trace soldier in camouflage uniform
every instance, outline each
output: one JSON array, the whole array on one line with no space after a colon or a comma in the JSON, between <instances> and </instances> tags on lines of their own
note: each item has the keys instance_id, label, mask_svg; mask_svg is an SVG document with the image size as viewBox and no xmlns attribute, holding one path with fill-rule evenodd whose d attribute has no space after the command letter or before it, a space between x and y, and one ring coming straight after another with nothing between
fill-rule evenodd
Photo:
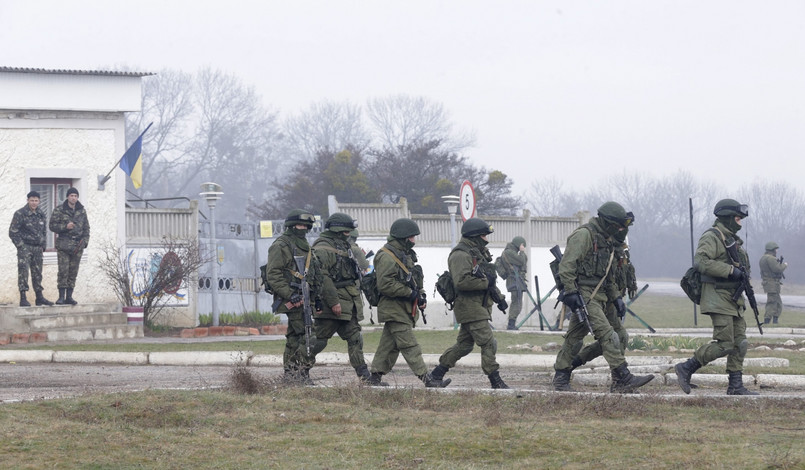
<instances>
[{"instance_id":1,"label":"soldier in camouflage uniform","mask_svg":"<svg viewBox=\"0 0 805 470\"><path fill-rule=\"evenodd\" d=\"M509 309L507 330L517 330L516 321L521 311L522 307L523 294L528 288L527 275L528 257L526 253L526 241L523 237L517 236L505 248L501 255L503 263L507 270L506 288L508 292L511 292L511 304Z\"/></svg>"},{"instance_id":2,"label":"soldier in camouflage uniform","mask_svg":"<svg viewBox=\"0 0 805 470\"><path fill-rule=\"evenodd\" d=\"M623 302L622 297L628 293L630 299L635 297L637 289L636 278L634 266L630 261L629 249L626 239L628 228L613 236L616 242L615 247L615 259L613 263L614 281L621 297L607 303L606 317L620 340L620 351L625 355L629 340L629 333L623 325L626 309L625 304L619 307L618 302ZM581 351L572 358L571 371L589 362L603 354L603 350L599 341L594 341L584 346L580 343L572 349ZM631 212L627 212L632 222L634 224L634 217ZM613 377L612 387L615 382Z\"/></svg>"},{"instance_id":3,"label":"soldier in camouflage uniform","mask_svg":"<svg viewBox=\"0 0 805 470\"><path fill-rule=\"evenodd\" d=\"M286 335L286 345L283 357L284 379L290 382L299 382L309 385L314 385L309 373L316 360L312 347L310 356L307 354L304 319L304 302L300 280L302 276L293 257L305 257L306 277L311 290L310 295L311 309L317 314L322 312L321 298L317 295L321 285L320 268L306 237L307 233L311 230L316 218L307 211L297 209L290 212L284 221L285 231L269 248L266 269L266 278L274 294L274 313L286 314L288 319L288 327ZM315 346L317 341L314 333L310 339L311 345Z\"/></svg>"},{"instance_id":4,"label":"soldier in camouflage uniform","mask_svg":"<svg viewBox=\"0 0 805 470\"><path fill-rule=\"evenodd\" d=\"M26 297L26 293L29 289L28 282L28 275L29 271L36 296L35 305L40 306L49 306L54 304L43 297L42 276L43 252L46 242L46 214L38 207L40 202L40 194L34 190L27 194L27 204L14 213L9 229L9 236L17 249L18 269L18 286L20 293L20 306L24 307L31 306Z\"/></svg>"},{"instance_id":5,"label":"soldier in camouflage uniform","mask_svg":"<svg viewBox=\"0 0 805 470\"><path fill-rule=\"evenodd\" d=\"M74 305L78 303L72 297L83 251L88 245L90 234L90 227L84 206L78 201L79 195L77 189L72 187L67 190L67 198L62 205L56 207L52 214L49 225L50 230L57 234L55 245L57 250L58 268L57 286L59 290L59 298L55 304L67 304Z\"/></svg>"},{"instance_id":6,"label":"soldier in camouflage uniform","mask_svg":"<svg viewBox=\"0 0 805 470\"><path fill-rule=\"evenodd\" d=\"M323 278L322 292L323 306L322 312L316 316L316 343L313 354L315 355L324 350L330 338L336 333L347 342L349 362L361 380L368 381L370 375L363 355L363 341L359 319L362 313L361 292L357 283L361 274L354 251L348 240L349 232L355 228L357 222L345 213L333 213L325 223L325 229L313 245L314 252L321 265Z\"/></svg>"},{"instance_id":7,"label":"soldier in camouflage uniform","mask_svg":"<svg viewBox=\"0 0 805 470\"><path fill-rule=\"evenodd\" d=\"M783 306L780 294L781 292L782 279L784 278L784 272L788 264L777 258L777 251L780 247L777 243L772 241L767 243L765 247L765 253L760 259L759 264L761 272L763 290L767 295L767 300L765 308L764 324L768 324L772 319L774 324L777 324Z\"/></svg>"},{"instance_id":8,"label":"soldier in camouflage uniform","mask_svg":"<svg viewBox=\"0 0 805 470\"><path fill-rule=\"evenodd\" d=\"M488 376L492 389L509 389L499 374L499 365L496 360L497 343L490 326L492 308L497 301L498 308L504 313L508 306L505 299L496 286L497 277L491 255L486 247L488 243L487 236L495 231L491 225L479 218L469 218L461 227L462 238L449 254L448 261L449 270L457 293L454 308L456 321L461 325L455 344L446 350L439 359L439 364L431 373L432 378L441 380L446 372L456 364L458 360L470 353L477 344L481 350L481 365L483 372Z\"/></svg>"},{"instance_id":9,"label":"soldier in camouflage uniform","mask_svg":"<svg viewBox=\"0 0 805 470\"><path fill-rule=\"evenodd\" d=\"M423 359L420 347L413 332L413 328L428 303L423 285L423 275L421 267L416 264L417 258L413 248L416 236L420 233L418 225L412 219L402 218L396 220L391 226L388 241L375 256L375 269L380 297L377 308L379 322L385 323L371 367L371 376L368 382L372 385L388 386L381 379L382 375L388 374L401 354L417 377L424 382L426 387L446 387L450 382L450 378L444 381L432 378Z\"/></svg>"},{"instance_id":10,"label":"soldier in camouflage uniform","mask_svg":"<svg viewBox=\"0 0 805 470\"><path fill-rule=\"evenodd\" d=\"M744 387L742 380L742 368L748 345L744 315L746 308L743 295L736 301L732 300L733 295L739 287L746 273L732 261L726 247L736 243L741 263L748 269L749 261L746 252L742 247L743 242L736 234L741 228L741 220L748 216L748 206L731 199L724 199L715 204L714 213L717 218L712 227L701 236L694 257L694 266L701 274L702 286L700 306L703 314L710 316L713 326L713 341L698 348L693 357L682 363L676 364L675 369L679 386L687 394L691 392L690 377L701 367L721 357L727 356L726 370L729 378L727 395L758 395Z\"/></svg>"},{"instance_id":11,"label":"soldier in camouflage uniform","mask_svg":"<svg viewBox=\"0 0 805 470\"><path fill-rule=\"evenodd\" d=\"M619 315L625 313L625 306L615 280L615 272L611 269L614 261L616 241L613 237L631 225L631 218L620 204L611 201L603 204L598 210L598 215L576 230L568 237L566 251L558 267L559 273L564 289L563 301L569 310L574 312L586 306L595 339L601 346L603 355L609 365L613 379L610 391L618 393L629 393L651 381L655 376L635 376L630 373L623 353L620 336L613 328L605 313L609 302L614 303ZM588 331L587 325L579 319L577 315L572 315L564 342L555 362L554 389L558 391L572 391L570 384L573 357Z\"/></svg>"}]
</instances>

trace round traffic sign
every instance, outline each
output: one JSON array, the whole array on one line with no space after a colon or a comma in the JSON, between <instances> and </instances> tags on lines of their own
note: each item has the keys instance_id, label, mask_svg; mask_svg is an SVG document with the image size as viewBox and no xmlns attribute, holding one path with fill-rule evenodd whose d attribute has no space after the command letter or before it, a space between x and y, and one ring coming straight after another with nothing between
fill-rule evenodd
<instances>
[{"instance_id":1,"label":"round traffic sign","mask_svg":"<svg viewBox=\"0 0 805 470\"><path fill-rule=\"evenodd\" d=\"M460 195L460 210L462 218L465 221L470 218L475 217L476 213L476 202L474 190L471 184L467 179L461 184Z\"/></svg>"}]
</instances>

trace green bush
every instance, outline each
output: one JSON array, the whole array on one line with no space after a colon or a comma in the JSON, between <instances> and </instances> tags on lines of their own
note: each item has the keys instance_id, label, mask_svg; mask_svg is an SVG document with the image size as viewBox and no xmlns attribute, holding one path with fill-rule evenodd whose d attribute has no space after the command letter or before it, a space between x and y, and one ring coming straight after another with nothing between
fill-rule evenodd
<instances>
[{"instance_id":1,"label":"green bush","mask_svg":"<svg viewBox=\"0 0 805 470\"><path fill-rule=\"evenodd\" d=\"M261 325L278 324L281 322L279 316L269 312L251 311L239 314L223 312L219 314L219 326L230 325L234 326L241 325ZM212 314L201 314L199 317L200 326L212 326Z\"/></svg>"}]
</instances>

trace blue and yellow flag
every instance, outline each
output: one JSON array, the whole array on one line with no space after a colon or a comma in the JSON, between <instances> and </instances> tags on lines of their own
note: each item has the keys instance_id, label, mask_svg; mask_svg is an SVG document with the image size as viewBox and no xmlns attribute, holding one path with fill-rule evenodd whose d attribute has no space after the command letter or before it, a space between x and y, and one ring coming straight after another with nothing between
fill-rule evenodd
<instances>
[{"instance_id":1,"label":"blue and yellow flag","mask_svg":"<svg viewBox=\"0 0 805 470\"><path fill-rule=\"evenodd\" d=\"M119 163L120 168L131 178L134 188L140 188L142 185L142 139L145 133L151 127L152 123L151 122L124 154Z\"/></svg>"}]
</instances>

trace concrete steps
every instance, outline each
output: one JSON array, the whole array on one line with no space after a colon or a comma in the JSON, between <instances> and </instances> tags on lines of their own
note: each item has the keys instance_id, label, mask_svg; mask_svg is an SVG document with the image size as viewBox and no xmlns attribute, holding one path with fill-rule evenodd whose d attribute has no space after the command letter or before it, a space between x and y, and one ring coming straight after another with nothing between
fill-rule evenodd
<instances>
[{"instance_id":1,"label":"concrete steps","mask_svg":"<svg viewBox=\"0 0 805 470\"><path fill-rule=\"evenodd\" d=\"M33 307L4 306L0 308L0 344L34 342L73 341L83 341L138 338L143 337L143 325L127 325L127 314L116 311L117 304L79 304L77 305L61 305Z\"/></svg>"}]
</instances>

